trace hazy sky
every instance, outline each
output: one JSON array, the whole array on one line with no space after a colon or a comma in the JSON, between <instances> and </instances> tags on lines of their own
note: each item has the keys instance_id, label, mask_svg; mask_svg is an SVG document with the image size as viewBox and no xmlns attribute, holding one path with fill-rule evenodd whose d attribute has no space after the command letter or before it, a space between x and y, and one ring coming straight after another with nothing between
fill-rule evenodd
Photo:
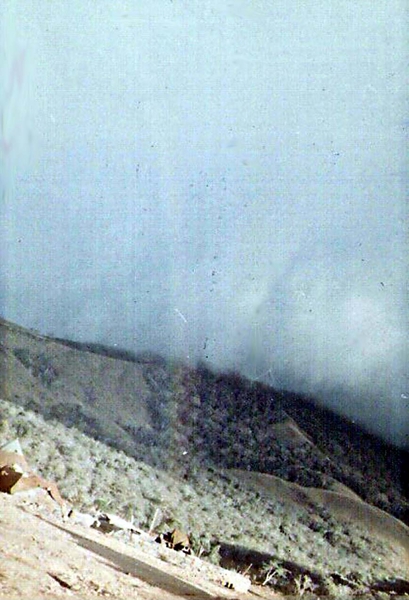
<instances>
[{"instance_id":1,"label":"hazy sky","mask_svg":"<svg viewBox=\"0 0 409 600\"><path fill-rule=\"evenodd\" d=\"M221 368L237 369L278 386L319 394L331 404L397 437L408 427L408 321L406 225L408 92L408 4L402 0L236 0L64 1L10 0L0 3L0 45L1 275L0 314L9 319L49 334L208 361Z\"/></svg>"}]
</instances>

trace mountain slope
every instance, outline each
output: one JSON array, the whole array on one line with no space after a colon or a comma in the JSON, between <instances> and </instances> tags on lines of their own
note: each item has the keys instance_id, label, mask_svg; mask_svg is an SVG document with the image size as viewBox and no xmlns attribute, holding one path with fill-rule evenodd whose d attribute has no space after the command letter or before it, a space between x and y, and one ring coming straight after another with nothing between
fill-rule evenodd
<instances>
[{"instance_id":1,"label":"mountain slope","mask_svg":"<svg viewBox=\"0 0 409 600\"><path fill-rule=\"evenodd\" d=\"M68 426L74 425L92 436L151 464L184 469L183 452L196 461L231 467L243 468L270 473L301 484L318 487L333 487L335 481L341 482L368 501L408 522L408 497L403 484L407 479L408 454L389 445L363 431L356 425L313 403L310 399L274 389L256 382L251 382L237 375L212 373L204 366L194 369L158 358L134 357L115 348L58 341L34 333L4 321L0 321L1 397L40 412L47 418L56 418ZM306 443L289 442L291 428L294 436L297 426Z\"/></svg>"},{"instance_id":2,"label":"mountain slope","mask_svg":"<svg viewBox=\"0 0 409 600\"><path fill-rule=\"evenodd\" d=\"M390 515L405 517L407 502L401 480L406 453L390 447L344 420L314 405L311 400L248 381L234 374L215 374L203 366L195 369L154 357L137 357L112 349L53 340L4 321L0 323L1 390L0 419L3 423L0 442L18 435L29 460L47 477L57 481L65 498L79 509L94 511L102 507L127 517L132 513L138 525L148 529L156 509L160 510L162 527L178 526L190 532L203 553L211 555L217 546L223 564L246 568L252 562L254 578L261 577L266 565L273 564L290 574L274 582L277 589L293 590L297 577L310 576L316 589L329 594L332 585L357 586L356 576L362 586L408 577L408 527ZM391 513L371 508L363 499Z\"/></svg>"}]
</instances>

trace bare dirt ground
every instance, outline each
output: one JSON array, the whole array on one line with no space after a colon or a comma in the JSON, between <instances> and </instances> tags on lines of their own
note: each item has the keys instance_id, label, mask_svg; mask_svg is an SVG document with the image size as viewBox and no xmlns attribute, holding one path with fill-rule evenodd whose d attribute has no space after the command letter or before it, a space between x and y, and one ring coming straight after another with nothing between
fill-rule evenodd
<instances>
[{"instance_id":1,"label":"bare dirt ground","mask_svg":"<svg viewBox=\"0 0 409 600\"><path fill-rule=\"evenodd\" d=\"M147 600L172 600L176 598L204 599L225 598L247 600L261 594L265 597L280 598L265 589L244 594L239 594L216 584L188 570L168 563L153 556L136 547L95 530L63 521L45 496L40 501L0 494L0 527L1 551L0 574L0 596L8 600L21 599L46 599L77 598L83 600L93 600L101 597L115 599L137 598Z\"/></svg>"}]
</instances>

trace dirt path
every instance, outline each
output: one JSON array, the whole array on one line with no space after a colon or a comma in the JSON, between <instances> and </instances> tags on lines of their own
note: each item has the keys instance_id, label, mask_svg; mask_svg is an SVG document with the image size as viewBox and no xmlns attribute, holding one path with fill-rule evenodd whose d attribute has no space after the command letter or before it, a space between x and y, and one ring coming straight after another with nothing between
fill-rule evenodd
<instances>
[{"instance_id":1,"label":"dirt path","mask_svg":"<svg viewBox=\"0 0 409 600\"><path fill-rule=\"evenodd\" d=\"M126 574L134 577L151 586L153 586L182 598L204 598L215 598L213 595L173 575L168 573L163 570L136 558L128 554L128 548L126 554L113 549L105 544L97 542L66 528L53 523L48 523L52 526L57 528L61 531L67 533L74 541L79 546L102 558L108 564Z\"/></svg>"}]
</instances>

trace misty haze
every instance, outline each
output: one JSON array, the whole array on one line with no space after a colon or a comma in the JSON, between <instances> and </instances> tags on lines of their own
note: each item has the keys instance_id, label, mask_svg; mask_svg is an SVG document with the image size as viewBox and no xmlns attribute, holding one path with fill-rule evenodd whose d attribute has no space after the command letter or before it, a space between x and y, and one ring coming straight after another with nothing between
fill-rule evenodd
<instances>
[{"instance_id":1,"label":"misty haze","mask_svg":"<svg viewBox=\"0 0 409 600\"><path fill-rule=\"evenodd\" d=\"M409 421L407 265L406 225L408 90L407 6L402 0L278 2L152 0L148 2L39 2L29 0L0 3L0 58L1 263L0 316L50 336L158 354L194 365L200 361L219 371L235 371L276 388L310 395L399 444L406 444Z\"/></svg>"}]
</instances>

